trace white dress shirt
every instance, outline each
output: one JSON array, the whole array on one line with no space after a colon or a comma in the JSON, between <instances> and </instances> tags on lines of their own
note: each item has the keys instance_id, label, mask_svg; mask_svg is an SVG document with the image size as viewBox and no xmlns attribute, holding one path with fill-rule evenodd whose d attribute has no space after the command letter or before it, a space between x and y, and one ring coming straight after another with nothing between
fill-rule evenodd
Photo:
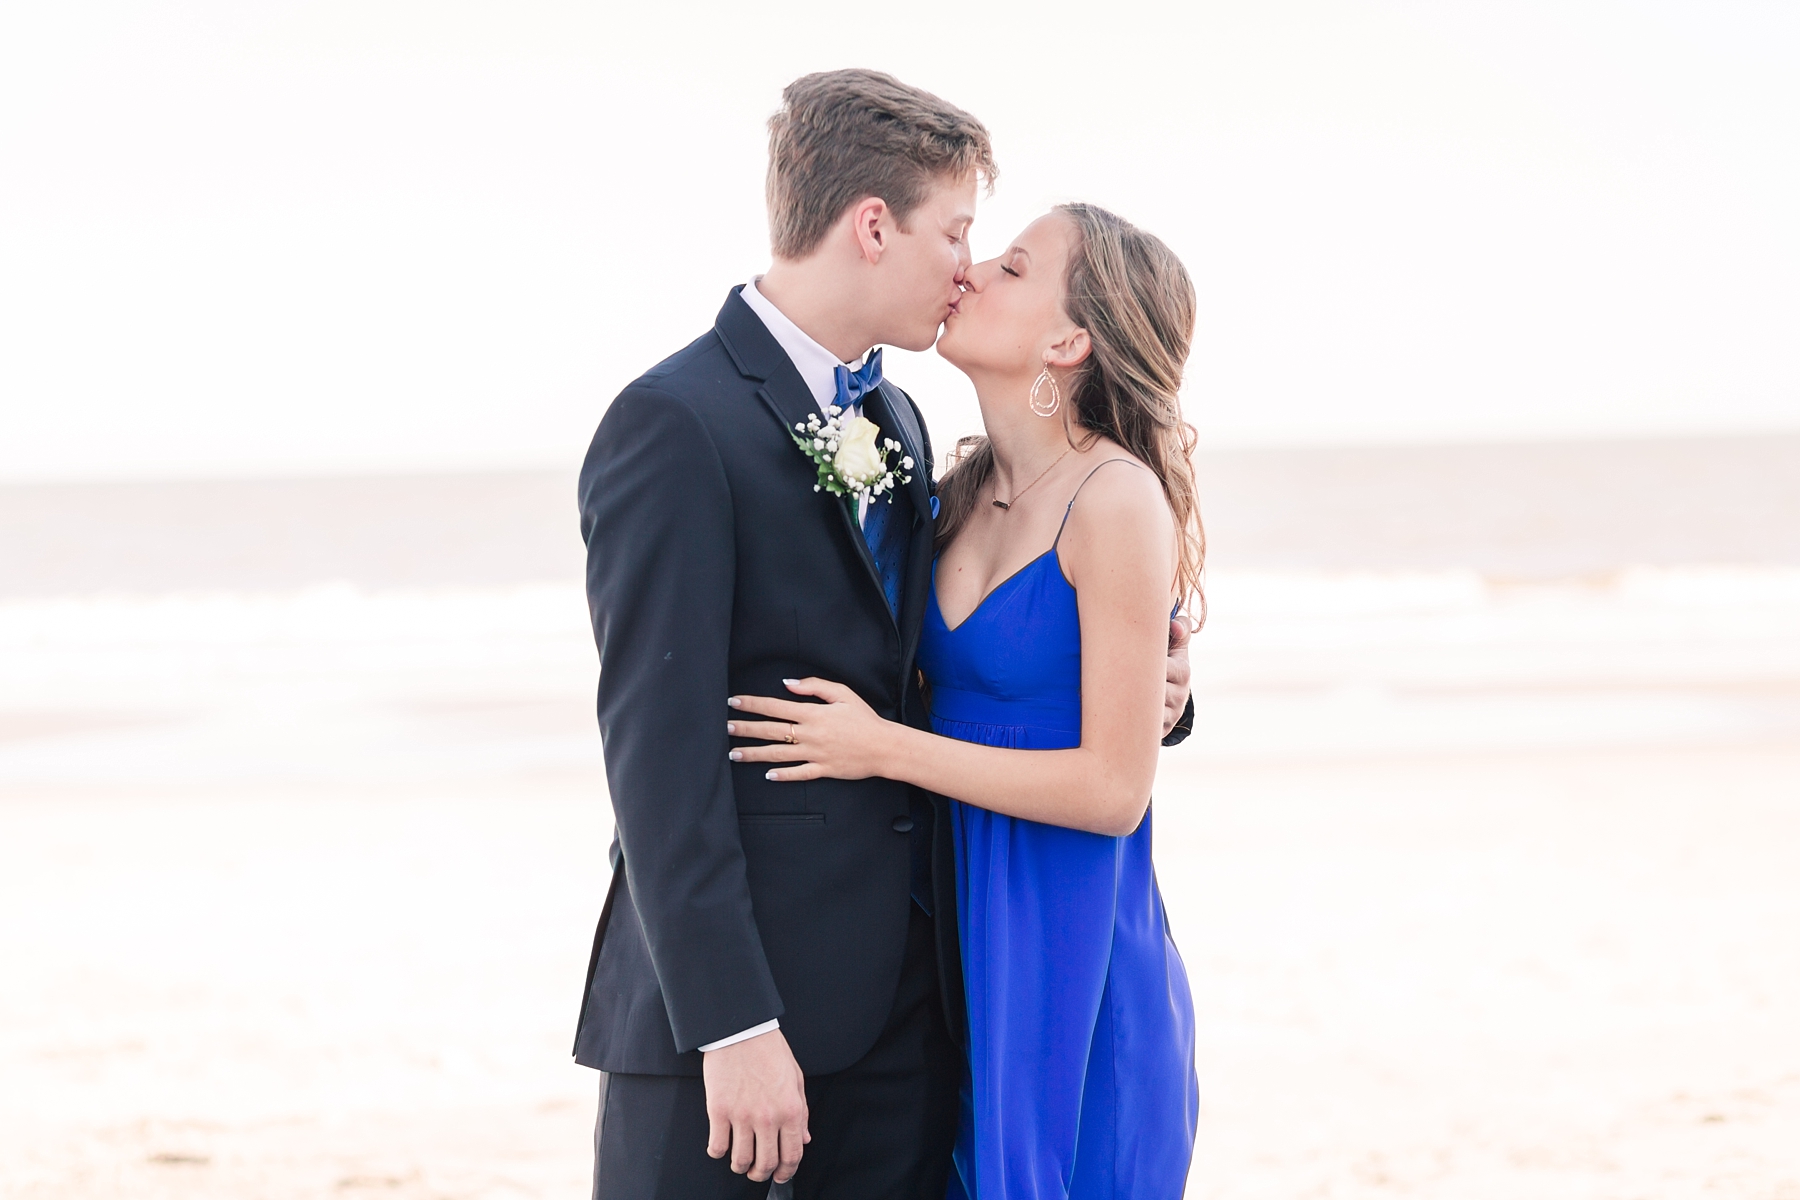
<instances>
[{"instance_id":1,"label":"white dress shirt","mask_svg":"<svg viewBox=\"0 0 1800 1200\"><path fill-rule=\"evenodd\" d=\"M842 364L852 371L859 369L857 365L840 363L836 356L803 331L758 290L759 276L747 283L741 293L742 299L761 320L792 362L823 413L837 399L836 368ZM772 1019L728 1037L697 1047L703 1053L723 1048L779 1028L779 1019ZM859 412L860 404L850 406L852 412Z\"/></svg>"},{"instance_id":2,"label":"white dress shirt","mask_svg":"<svg viewBox=\"0 0 1800 1200\"><path fill-rule=\"evenodd\" d=\"M803 331L759 291L760 275L744 286L741 298L762 321L795 366L822 412L837 399L835 369L841 365L853 372L860 369L860 364L840 363L836 356ZM860 403L850 406L853 412L860 409Z\"/></svg>"}]
</instances>

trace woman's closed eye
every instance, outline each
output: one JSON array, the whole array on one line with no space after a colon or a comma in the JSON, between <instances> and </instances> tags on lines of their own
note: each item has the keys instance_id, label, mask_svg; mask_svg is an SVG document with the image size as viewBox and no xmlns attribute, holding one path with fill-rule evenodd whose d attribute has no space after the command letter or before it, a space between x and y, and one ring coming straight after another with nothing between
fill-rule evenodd
<instances>
[{"instance_id":1,"label":"woman's closed eye","mask_svg":"<svg viewBox=\"0 0 1800 1200\"><path fill-rule=\"evenodd\" d=\"M1002 265L1001 270L1005 273L1015 278L1019 278L1019 273L1009 266Z\"/></svg>"}]
</instances>

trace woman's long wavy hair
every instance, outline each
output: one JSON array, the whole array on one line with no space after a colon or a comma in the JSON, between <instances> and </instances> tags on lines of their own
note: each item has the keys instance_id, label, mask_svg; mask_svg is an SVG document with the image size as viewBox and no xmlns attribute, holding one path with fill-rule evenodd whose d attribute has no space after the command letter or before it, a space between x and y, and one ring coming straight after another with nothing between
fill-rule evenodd
<instances>
[{"instance_id":1,"label":"woman's long wavy hair","mask_svg":"<svg viewBox=\"0 0 1800 1200\"><path fill-rule=\"evenodd\" d=\"M1104 435L1147 464L1160 481L1176 523L1179 551L1176 584L1182 603L1203 622L1205 605L1202 583L1205 543L1198 505L1192 455L1198 434L1182 415L1178 394L1195 324L1197 303L1192 281L1180 260L1162 241L1103 208L1080 203L1057 206L1079 231L1066 271L1064 308L1069 319L1089 333L1092 351L1064 388L1063 422L1071 445L1084 450ZM961 438L940 484L937 541L940 552L952 542L973 513L992 476L995 460L987 437Z\"/></svg>"}]
</instances>

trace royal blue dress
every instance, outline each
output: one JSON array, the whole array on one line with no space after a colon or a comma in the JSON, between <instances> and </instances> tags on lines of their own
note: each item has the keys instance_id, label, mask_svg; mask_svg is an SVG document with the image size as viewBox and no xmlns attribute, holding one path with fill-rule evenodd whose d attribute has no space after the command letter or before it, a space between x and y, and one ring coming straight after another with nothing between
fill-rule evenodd
<instances>
[{"instance_id":1,"label":"royal blue dress","mask_svg":"<svg viewBox=\"0 0 1800 1200\"><path fill-rule=\"evenodd\" d=\"M1183 1194L1197 1123L1193 1009L1184 966L1170 935L1152 864L1150 815L1129 837L1111 837L1018 819L953 801L959 927L967 1001L970 1069L948 1195L953 1200L1178 1200ZM919 661L930 686L932 727L942 735L987 745L1044 750L1076 747L1081 740L1081 654L1077 599L1053 547L992 591L959 627L947 628L932 588Z\"/></svg>"}]
</instances>

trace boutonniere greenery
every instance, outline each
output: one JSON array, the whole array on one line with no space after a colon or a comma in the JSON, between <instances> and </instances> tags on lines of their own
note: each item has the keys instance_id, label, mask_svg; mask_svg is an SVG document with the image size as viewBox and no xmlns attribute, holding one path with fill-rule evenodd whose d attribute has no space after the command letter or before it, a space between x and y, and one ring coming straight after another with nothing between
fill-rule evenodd
<instances>
[{"instance_id":1,"label":"boutonniere greenery","mask_svg":"<svg viewBox=\"0 0 1800 1200\"><path fill-rule=\"evenodd\" d=\"M859 500L891 497L897 487L911 482L914 460L902 453L897 470L890 465L890 456L904 449L894 438L881 439L879 426L863 416L852 416L833 404L822 418L818 413L793 427L793 440L817 466L817 481L813 489Z\"/></svg>"}]
</instances>

